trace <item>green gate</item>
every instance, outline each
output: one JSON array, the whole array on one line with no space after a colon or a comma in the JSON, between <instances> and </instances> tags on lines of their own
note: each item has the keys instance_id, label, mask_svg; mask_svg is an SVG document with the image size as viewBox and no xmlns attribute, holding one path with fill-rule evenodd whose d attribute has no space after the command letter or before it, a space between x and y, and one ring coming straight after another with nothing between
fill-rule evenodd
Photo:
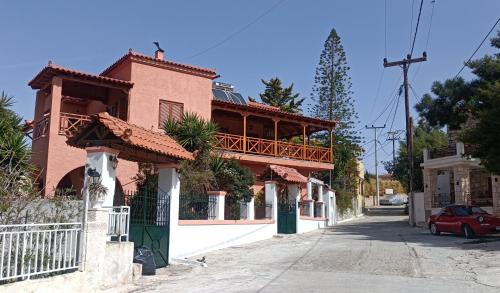
<instances>
[{"instance_id":1,"label":"green gate","mask_svg":"<svg viewBox=\"0 0 500 293\"><path fill-rule=\"evenodd\" d=\"M283 234L292 234L296 233L296 218L297 214L296 201L288 199L280 199L278 203L278 220L277 224L278 228L278 233Z\"/></svg>"},{"instance_id":2,"label":"green gate","mask_svg":"<svg viewBox=\"0 0 500 293\"><path fill-rule=\"evenodd\" d=\"M169 237L169 229L170 199L170 195L166 193L160 192L160 197L156 191L152 192L151 191L141 190L140 192L136 192L125 194L125 203L130 206L130 241L134 242L134 247L143 246L147 247L153 251L156 265L156 267L164 267L168 265Z\"/></svg>"}]
</instances>

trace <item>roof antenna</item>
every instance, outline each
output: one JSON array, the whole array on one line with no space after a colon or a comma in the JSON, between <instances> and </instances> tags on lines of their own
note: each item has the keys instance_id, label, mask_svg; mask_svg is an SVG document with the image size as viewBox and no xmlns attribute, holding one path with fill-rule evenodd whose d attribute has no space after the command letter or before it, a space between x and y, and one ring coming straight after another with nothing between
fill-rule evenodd
<instances>
[{"instance_id":1,"label":"roof antenna","mask_svg":"<svg viewBox=\"0 0 500 293\"><path fill-rule=\"evenodd\" d=\"M152 43L157 47L157 50L163 53L165 51L160 47L159 42L156 41Z\"/></svg>"}]
</instances>

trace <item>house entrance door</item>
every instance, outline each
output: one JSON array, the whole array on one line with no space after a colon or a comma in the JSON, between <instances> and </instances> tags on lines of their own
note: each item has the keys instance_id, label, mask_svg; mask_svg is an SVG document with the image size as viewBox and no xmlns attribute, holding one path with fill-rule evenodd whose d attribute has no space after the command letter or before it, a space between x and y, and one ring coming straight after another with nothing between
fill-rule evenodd
<instances>
[{"instance_id":1,"label":"house entrance door","mask_svg":"<svg viewBox=\"0 0 500 293\"><path fill-rule=\"evenodd\" d=\"M125 195L126 204L130 206L130 241L134 242L134 247L144 246L152 250L155 259L156 267L164 267L168 265L169 238L170 210L170 194L161 192L159 194L155 191L150 191L142 190L139 192L130 193Z\"/></svg>"}]
</instances>

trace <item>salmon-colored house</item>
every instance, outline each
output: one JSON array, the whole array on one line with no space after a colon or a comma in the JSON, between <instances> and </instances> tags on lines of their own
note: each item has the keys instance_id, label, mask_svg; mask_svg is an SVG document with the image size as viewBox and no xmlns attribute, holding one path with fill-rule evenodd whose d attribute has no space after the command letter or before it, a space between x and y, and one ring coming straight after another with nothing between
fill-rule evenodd
<instances>
[{"instance_id":1,"label":"salmon-colored house","mask_svg":"<svg viewBox=\"0 0 500 293\"><path fill-rule=\"evenodd\" d=\"M85 150L66 145L66 136L87 123L90 115L102 112L150 130L161 131L161 125L170 117L178 119L186 112L194 112L206 119L211 119L218 124L220 132L217 136L217 148L224 150L224 156L236 158L244 165L250 168L257 178L255 192L265 184L258 179L270 164L292 168L307 177L310 172L333 169L333 158L331 149L309 145L308 136L319 131L329 131L329 135L336 123L281 111L277 108L245 100L232 86L214 81L218 76L215 70L178 63L164 59L163 51L156 51L153 57L130 51L98 75L65 68L50 63L29 82L32 89L37 90L34 118L32 122L33 160L40 171L39 182L46 196L52 194L56 188L74 187L78 194L83 185ZM120 160L117 170L119 189L135 189L134 177L138 170L137 163ZM300 144L290 142L291 137L303 137Z\"/></svg>"}]
</instances>

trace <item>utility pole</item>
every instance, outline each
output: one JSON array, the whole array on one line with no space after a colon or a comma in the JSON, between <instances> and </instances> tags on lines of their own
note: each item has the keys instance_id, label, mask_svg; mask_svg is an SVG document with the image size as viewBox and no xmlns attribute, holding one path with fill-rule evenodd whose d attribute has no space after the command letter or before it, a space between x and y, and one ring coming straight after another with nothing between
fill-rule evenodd
<instances>
[{"instance_id":1,"label":"utility pole","mask_svg":"<svg viewBox=\"0 0 500 293\"><path fill-rule=\"evenodd\" d=\"M393 170L395 167L396 160L395 157L395 141L399 140L399 135L398 137L399 132L397 131L391 131L387 133L390 137L386 140L392 141L392 152L393 160L392 162L393 166Z\"/></svg>"},{"instance_id":2,"label":"utility pole","mask_svg":"<svg viewBox=\"0 0 500 293\"><path fill-rule=\"evenodd\" d=\"M378 144L377 137L377 129L381 129L385 128L385 124L382 126L376 126L372 125L371 127L365 126L366 129L373 129L374 131L374 136L375 156L375 165L376 185L376 196L374 202L374 203L377 207L379 204L379 186L378 167L377 148L377 142Z\"/></svg>"},{"instance_id":3,"label":"utility pole","mask_svg":"<svg viewBox=\"0 0 500 293\"><path fill-rule=\"evenodd\" d=\"M409 180L408 184L409 188L409 222L411 226L415 225L414 211L413 192L413 140L411 124L409 97L408 71L410 64L415 63L427 61L427 55L425 51L422 57L416 58L411 58L411 55L407 55L407 58L399 61L388 62L386 58L383 59L383 66L386 67L400 66L403 68L404 82L405 104L406 126L406 138L407 148L409 167Z\"/></svg>"}]
</instances>

